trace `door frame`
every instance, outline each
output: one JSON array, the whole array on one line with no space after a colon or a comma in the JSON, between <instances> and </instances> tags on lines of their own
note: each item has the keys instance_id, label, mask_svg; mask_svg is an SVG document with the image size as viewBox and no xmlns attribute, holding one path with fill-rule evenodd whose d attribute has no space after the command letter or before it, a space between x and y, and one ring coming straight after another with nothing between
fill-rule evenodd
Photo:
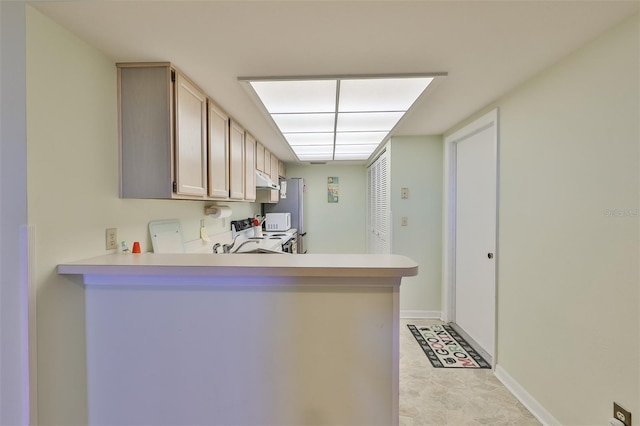
<instances>
[{"instance_id":1,"label":"door frame","mask_svg":"<svg viewBox=\"0 0 640 426\"><path fill-rule=\"evenodd\" d=\"M498 263L499 259L498 234L499 179L498 134L498 109L495 108L444 139L444 209L443 216L444 220L443 233L443 304L442 320L446 322L455 322L456 316L455 296L456 286L456 207L457 143L481 131L492 128L492 133L496 168L496 226L494 262L495 274L494 344L492 362L494 369L497 362L497 352L498 336L497 331L498 309Z\"/></svg>"}]
</instances>

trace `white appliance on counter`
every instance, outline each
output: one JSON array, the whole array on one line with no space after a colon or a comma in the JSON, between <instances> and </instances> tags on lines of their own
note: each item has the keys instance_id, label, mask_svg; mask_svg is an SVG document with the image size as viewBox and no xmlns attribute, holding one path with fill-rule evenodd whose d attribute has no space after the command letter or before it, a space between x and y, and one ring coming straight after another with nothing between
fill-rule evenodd
<instances>
[{"instance_id":1,"label":"white appliance on counter","mask_svg":"<svg viewBox=\"0 0 640 426\"><path fill-rule=\"evenodd\" d=\"M279 213L265 213L265 231L288 231L291 227L291 213L287 212L283 212Z\"/></svg>"}]
</instances>

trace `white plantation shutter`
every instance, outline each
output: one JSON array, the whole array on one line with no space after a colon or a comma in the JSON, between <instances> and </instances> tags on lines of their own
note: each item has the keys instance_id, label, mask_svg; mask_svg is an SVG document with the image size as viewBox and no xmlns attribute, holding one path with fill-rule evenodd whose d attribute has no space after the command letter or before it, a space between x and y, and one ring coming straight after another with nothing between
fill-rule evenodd
<instances>
[{"instance_id":1,"label":"white plantation shutter","mask_svg":"<svg viewBox=\"0 0 640 426\"><path fill-rule=\"evenodd\" d=\"M368 228L368 252L376 254L391 254L390 233L390 173L388 152L384 151L380 156L368 169Z\"/></svg>"},{"instance_id":2,"label":"white plantation shutter","mask_svg":"<svg viewBox=\"0 0 640 426\"><path fill-rule=\"evenodd\" d=\"M375 167L372 166L367 169L367 253L374 253L375 251L373 245L374 240L372 237L373 233L373 229L375 221L375 189L373 184L371 183L375 181Z\"/></svg>"},{"instance_id":3,"label":"white plantation shutter","mask_svg":"<svg viewBox=\"0 0 640 426\"><path fill-rule=\"evenodd\" d=\"M380 164L379 177L379 189L378 198L379 202L378 209L379 218L377 224L379 235L379 253L386 254L391 253L391 247L389 239L390 231L390 195L389 186L390 180L388 162L386 151L378 160Z\"/></svg>"},{"instance_id":4,"label":"white plantation shutter","mask_svg":"<svg viewBox=\"0 0 640 426\"><path fill-rule=\"evenodd\" d=\"M375 243L376 244L375 232L376 214L376 199L377 199L375 182L377 174L377 169L374 164L368 168L368 183L367 181L368 189L368 216L367 231L368 253L376 253Z\"/></svg>"}]
</instances>

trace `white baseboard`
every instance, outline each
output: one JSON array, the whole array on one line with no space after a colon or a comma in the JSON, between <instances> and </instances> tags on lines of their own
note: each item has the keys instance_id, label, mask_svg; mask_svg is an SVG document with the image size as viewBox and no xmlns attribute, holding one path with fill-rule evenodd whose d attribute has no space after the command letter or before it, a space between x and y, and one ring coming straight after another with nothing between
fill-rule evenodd
<instances>
[{"instance_id":1,"label":"white baseboard","mask_svg":"<svg viewBox=\"0 0 640 426\"><path fill-rule=\"evenodd\" d=\"M400 310L400 318L405 319L441 319L441 311L434 311L412 310Z\"/></svg>"},{"instance_id":2,"label":"white baseboard","mask_svg":"<svg viewBox=\"0 0 640 426\"><path fill-rule=\"evenodd\" d=\"M530 412L545 426L559 426L562 424L557 420L531 395L504 370L500 365L496 365L494 372L495 375Z\"/></svg>"}]
</instances>

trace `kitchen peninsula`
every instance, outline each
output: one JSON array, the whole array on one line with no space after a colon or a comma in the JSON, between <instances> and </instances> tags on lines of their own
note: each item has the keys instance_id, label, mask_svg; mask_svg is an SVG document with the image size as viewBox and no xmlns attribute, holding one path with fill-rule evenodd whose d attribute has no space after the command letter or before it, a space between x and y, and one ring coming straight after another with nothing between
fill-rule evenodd
<instances>
[{"instance_id":1,"label":"kitchen peninsula","mask_svg":"<svg viewBox=\"0 0 640 426\"><path fill-rule=\"evenodd\" d=\"M205 254L152 254L124 255L114 254L57 266L59 274L82 275L86 291L87 381L89 424L118 425L149 424L178 425L194 424L221 425L397 425L399 420L399 289L402 276L417 275L417 263L398 255L266 254L209 255Z\"/></svg>"}]
</instances>

